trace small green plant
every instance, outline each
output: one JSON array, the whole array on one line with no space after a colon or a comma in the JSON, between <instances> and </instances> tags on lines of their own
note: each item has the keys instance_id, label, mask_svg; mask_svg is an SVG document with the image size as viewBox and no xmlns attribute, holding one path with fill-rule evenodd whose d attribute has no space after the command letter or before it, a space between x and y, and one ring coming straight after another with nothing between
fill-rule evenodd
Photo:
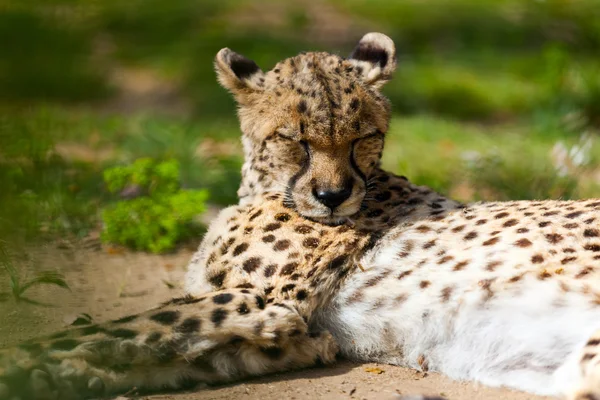
<instances>
[{"instance_id":1,"label":"small green plant","mask_svg":"<svg viewBox=\"0 0 600 400\"><path fill-rule=\"evenodd\" d=\"M125 198L104 209L102 215L104 226L102 234L102 241L123 245L136 250L142 250L160 253L173 249L176 244L198 233L198 228L193 219L204 211L208 194L207 190L182 190L180 183L180 166L176 160L157 162L151 159L144 158L136 160L132 165L110 168L104 172L104 180L109 191Z\"/></svg>"},{"instance_id":2,"label":"small green plant","mask_svg":"<svg viewBox=\"0 0 600 400\"><path fill-rule=\"evenodd\" d=\"M45 271L37 273L32 279L24 280L13 263L11 258L7 250L4 242L0 241L0 264L5 271L7 272L12 296L16 302L25 301L32 303L37 303L24 297L24 293L29 289L35 286L44 285L53 285L68 289L69 287L61 274L53 271Z\"/></svg>"}]
</instances>

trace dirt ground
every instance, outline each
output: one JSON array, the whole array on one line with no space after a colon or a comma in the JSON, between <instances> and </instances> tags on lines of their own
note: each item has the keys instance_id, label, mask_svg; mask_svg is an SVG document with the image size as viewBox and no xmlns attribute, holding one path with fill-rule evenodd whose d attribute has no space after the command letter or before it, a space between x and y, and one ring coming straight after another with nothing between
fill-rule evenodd
<instances>
[{"instance_id":1,"label":"dirt ground","mask_svg":"<svg viewBox=\"0 0 600 400\"><path fill-rule=\"evenodd\" d=\"M180 249L177 253L163 256L129 252L111 248L102 248L97 244L75 246L63 243L36 250L29 265L31 269L53 269L63 273L72 291L50 286L38 288L27 293L30 299L46 304L36 305L24 302L17 304L11 299L0 303L0 347L11 345L22 340L49 333L67 326L81 313L88 313L96 323L145 310L160 302L183 293L181 285L185 267L193 252L193 247ZM126 397L153 400L245 399L275 400L280 399L392 399L398 394L422 394L442 395L451 400L475 399L520 400L544 398L502 389L489 388L471 383L456 382L434 373L425 374L408 369L386 365L362 364L341 361L336 366L317 368L273 375L224 386L198 388L194 391L148 396ZM2 291L9 286L1 284Z\"/></svg>"}]
</instances>

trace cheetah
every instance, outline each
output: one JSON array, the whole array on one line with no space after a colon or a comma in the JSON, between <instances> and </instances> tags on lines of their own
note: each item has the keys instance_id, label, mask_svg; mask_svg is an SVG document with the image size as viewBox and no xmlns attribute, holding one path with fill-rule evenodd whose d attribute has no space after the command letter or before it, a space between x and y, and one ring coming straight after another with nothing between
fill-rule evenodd
<instances>
[{"instance_id":1,"label":"cheetah","mask_svg":"<svg viewBox=\"0 0 600 400\"><path fill-rule=\"evenodd\" d=\"M391 106L380 90L397 67L393 40L378 32L365 35L347 59L328 53L307 52L282 61L266 74L252 61L226 48L217 53L215 65L219 81L237 100L245 158L238 204L223 210L211 224L190 264L185 280L187 295L167 302L147 312L61 332L0 351L0 399L76 399L103 396L135 389L146 391L178 389L199 383L217 383L335 361L337 354L359 361L374 361L439 372L452 378L578 400L600 398L600 283L600 201L520 201L462 204L379 168Z\"/></svg>"}]
</instances>

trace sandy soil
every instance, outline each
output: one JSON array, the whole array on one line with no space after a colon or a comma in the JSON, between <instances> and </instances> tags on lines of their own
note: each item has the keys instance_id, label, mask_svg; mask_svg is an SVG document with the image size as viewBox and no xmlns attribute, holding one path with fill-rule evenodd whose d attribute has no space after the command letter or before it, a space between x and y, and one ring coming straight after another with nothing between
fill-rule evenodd
<instances>
[{"instance_id":1,"label":"sandy soil","mask_svg":"<svg viewBox=\"0 0 600 400\"><path fill-rule=\"evenodd\" d=\"M162 301L182 294L181 280L194 247L181 249L177 253L163 256L128 252L112 248L101 248L97 245L89 246L63 244L36 250L28 267L30 271L46 269L58 270L64 274L71 288L69 291L54 287L40 287L27 293L30 299L47 304L43 306L21 302L17 304L11 299L0 303L0 346L15 344L22 340L49 333L67 326L81 313L89 313L95 323L144 310ZM226 386L199 388L193 391L149 396L131 397L153 400L244 399L392 399L395 395L420 393L442 395L451 400L466 399L530 400L543 398L502 389L493 389L470 383L456 382L434 373L425 374L408 369L386 365L362 364L341 361L336 366L311 369L264 377ZM0 290L4 290L9 286L2 284ZM7 278L0 275L0 282Z\"/></svg>"}]
</instances>

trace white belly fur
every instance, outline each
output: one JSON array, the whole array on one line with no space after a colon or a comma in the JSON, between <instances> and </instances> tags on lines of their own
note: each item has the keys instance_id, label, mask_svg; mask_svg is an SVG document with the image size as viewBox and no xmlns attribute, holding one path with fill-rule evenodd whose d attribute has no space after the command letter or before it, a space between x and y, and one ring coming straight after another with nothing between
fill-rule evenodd
<instances>
[{"instance_id":1,"label":"white belly fur","mask_svg":"<svg viewBox=\"0 0 600 400\"><path fill-rule=\"evenodd\" d=\"M420 369L419 359L426 361L430 370L437 371L457 380L477 381L490 386L505 386L542 395L560 395L577 383L579 354L587 340L600 325L600 309L590 306L589 299L576 292L568 293L561 292L557 281L543 281L532 275L526 276L516 285L505 285L495 281L490 287L494 292L493 296L485 301L488 291L481 288L481 281L486 274L481 270L475 269L469 273L452 275L435 265L424 265L410 276L399 280L398 275L403 269L401 260L391 256L396 250L383 252L381 248L364 257L362 264L368 271L354 273L344 284L329 308L320 313L317 320L321 327L330 330L339 341L343 354L354 359L369 360L407 366ZM451 283L454 287L452 298L442 305L439 298L440 288ZM368 281L391 269L388 275L373 287L365 287ZM420 288L418 281L429 278L431 285L425 289ZM355 302L347 301L358 291L362 291L362 298Z\"/></svg>"}]
</instances>

